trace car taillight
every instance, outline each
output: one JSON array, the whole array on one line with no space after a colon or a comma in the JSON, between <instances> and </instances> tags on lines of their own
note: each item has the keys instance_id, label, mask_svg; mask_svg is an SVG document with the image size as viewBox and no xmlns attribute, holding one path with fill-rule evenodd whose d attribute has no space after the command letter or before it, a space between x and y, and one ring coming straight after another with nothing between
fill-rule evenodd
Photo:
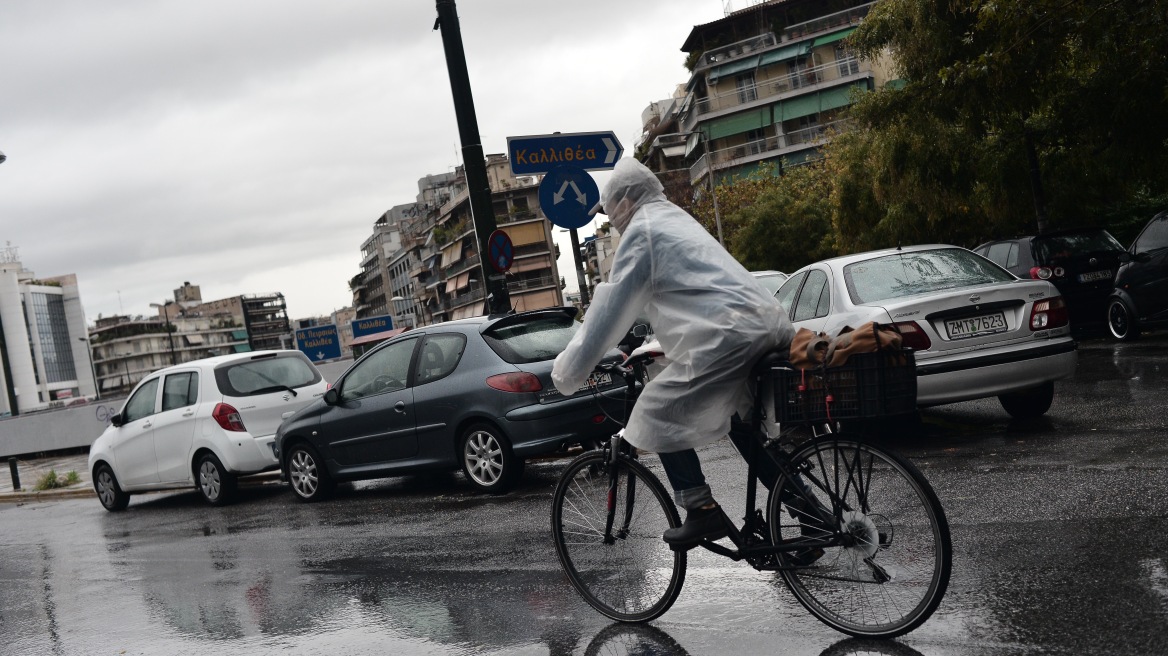
<instances>
[{"instance_id":1,"label":"car taillight","mask_svg":"<svg viewBox=\"0 0 1168 656\"><path fill-rule=\"evenodd\" d=\"M1056 266L1056 267L1037 266L1030 269L1030 277L1034 279L1049 280L1053 278L1063 278L1065 275L1065 268Z\"/></svg>"},{"instance_id":2,"label":"car taillight","mask_svg":"<svg viewBox=\"0 0 1168 656\"><path fill-rule=\"evenodd\" d=\"M918 350L926 350L931 348L931 340L917 322L913 321L906 322L897 322L893 324L902 336L902 346Z\"/></svg>"},{"instance_id":3,"label":"car taillight","mask_svg":"<svg viewBox=\"0 0 1168 656\"><path fill-rule=\"evenodd\" d=\"M213 411L212 416L215 420L224 430L234 432L246 432L240 413L233 406L223 403L218 403Z\"/></svg>"},{"instance_id":4,"label":"car taillight","mask_svg":"<svg viewBox=\"0 0 1168 656\"><path fill-rule=\"evenodd\" d=\"M534 374L523 372L514 372L512 373L500 374L492 376L486 379L486 383L490 387L501 391L521 393L528 392L537 392L543 389L539 380Z\"/></svg>"},{"instance_id":5,"label":"car taillight","mask_svg":"<svg viewBox=\"0 0 1168 656\"><path fill-rule=\"evenodd\" d=\"M1062 327L1069 323L1069 316L1066 304L1063 298L1057 296L1052 298L1035 302L1032 307L1030 315L1030 330L1042 330Z\"/></svg>"}]
</instances>

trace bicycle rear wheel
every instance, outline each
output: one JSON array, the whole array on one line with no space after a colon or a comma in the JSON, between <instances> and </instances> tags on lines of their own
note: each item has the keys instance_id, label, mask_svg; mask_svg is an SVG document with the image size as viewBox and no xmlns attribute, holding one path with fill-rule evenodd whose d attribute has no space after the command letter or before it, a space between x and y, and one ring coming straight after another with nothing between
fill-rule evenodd
<instances>
[{"instance_id":1,"label":"bicycle rear wheel","mask_svg":"<svg viewBox=\"0 0 1168 656\"><path fill-rule=\"evenodd\" d=\"M940 501L922 474L907 460L874 446L836 435L815 441L797 451L790 460L801 481L778 480L768 504L772 540L827 537L833 529L814 519L802 498L784 491L802 484L850 537L844 546L825 546L819 559L805 553L783 554L787 567L780 572L794 595L814 616L835 629L854 636L887 638L905 634L925 622L943 599L953 565L949 529Z\"/></svg>"},{"instance_id":2,"label":"bicycle rear wheel","mask_svg":"<svg viewBox=\"0 0 1168 656\"><path fill-rule=\"evenodd\" d=\"M623 456L618 462L614 517L611 530L612 539L606 541L607 507L610 478L603 452L590 452L579 456L569 464L560 479L553 498L551 524L554 543L561 563L572 585L591 606L607 617L620 621L643 622L659 617L673 604L681 590L685 575L686 553L672 551L661 537L666 529L680 525L679 515L661 482L640 463Z\"/></svg>"}]
</instances>

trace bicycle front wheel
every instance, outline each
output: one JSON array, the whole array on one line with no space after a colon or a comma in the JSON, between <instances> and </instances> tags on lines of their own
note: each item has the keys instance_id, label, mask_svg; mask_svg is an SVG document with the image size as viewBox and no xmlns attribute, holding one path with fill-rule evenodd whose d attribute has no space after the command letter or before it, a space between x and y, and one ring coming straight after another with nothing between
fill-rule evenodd
<instances>
[{"instance_id":1,"label":"bicycle front wheel","mask_svg":"<svg viewBox=\"0 0 1168 656\"><path fill-rule=\"evenodd\" d=\"M686 567L686 553L672 551L661 537L666 529L680 525L679 515L661 482L641 464L621 456L616 466L616 481L611 525L609 521L609 468L602 452L590 452L579 456L569 464L560 479L553 498L551 524L554 543L561 563L572 585L590 605L605 616L619 621L640 622L652 620L667 611L681 591Z\"/></svg>"},{"instance_id":2,"label":"bicycle front wheel","mask_svg":"<svg viewBox=\"0 0 1168 656\"><path fill-rule=\"evenodd\" d=\"M772 540L828 538L837 531L844 533L843 544L822 547L822 554L813 548L782 555L787 566L780 572L794 595L813 615L834 629L856 636L888 638L908 633L929 618L942 599L950 577L952 558L949 528L939 499L918 469L903 458L862 442L834 436L810 443L791 456L792 470L799 475L795 481L780 477L768 505ZM802 496L789 492L799 487L810 492L816 504L834 519L829 523L818 520Z\"/></svg>"}]
</instances>

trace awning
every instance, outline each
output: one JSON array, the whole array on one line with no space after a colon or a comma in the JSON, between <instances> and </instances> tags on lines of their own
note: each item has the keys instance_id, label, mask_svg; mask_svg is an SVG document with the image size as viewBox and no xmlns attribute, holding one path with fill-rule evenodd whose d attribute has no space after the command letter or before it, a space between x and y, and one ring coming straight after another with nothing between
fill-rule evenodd
<instances>
[{"instance_id":1,"label":"awning","mask_svg":"<svg viewBox=\"0 0 1168 656\"><path fill-rule=\"evenodd\" d=\"M759 56L756 55L722 65L712 70L709 75L710 81L713 82L720 78L756 68L759 64Z\"/></svg>"},{"instance_id":2,"label":"awning","mask_svg":"<svg viewBox=\"0 0 1168 656\"><path fill-rule=\"evenodd\" d=\"M685 156L689 157L692 152L700 142L701 138L701 132L691 132L687 138Z\"/></svg>"},{"instance_id":3,"label":"awning","mask_svg":"<svg viewBox=\"0 0 1168 656\"><path fill-rule=\"evenodd\" d=\"M856 27L852 27L816 38L811 47L816 47L838 41L845 38L855 31Z\"/></svg>"},{"instance_id":4,"label":"awning","mask_svg":"<svg viewBox=\"0 0 1168 656\"><path fill-rule=\"evenodd\" d=\"M515 260L512 265L509 271L511 273L523 273L529 271L548 268L551 266L549 257L545 255L536 257Z\"/></svg>"},{"instance_id":5,"label":"awning","mask_svg":"<svg viewBox=\"0 0 1168 656\"><path fill-rule=\"evenodd\" d=\"M204 344L204 336L200 334L185 334L184 336L189 346L199 346Z\"/></svg>"},{"instance_id":6,"label":"awning","mask_svg":"<svg viewBox=\"0 0 1168 656\"><path fill-rule=\"evenodd\" d=\"M709 139L717 139L732 135L744 133L752 130L759 129L770 122L770 108L764 108L749 111L708 122Z\"/></svg>"},{"instance_id":7,"label":"awning","mask_svg":"<svg viewBox=\"0 0 1168 656\"><path fill-rule=\"evenodd\" d=\"M790 45L764 53L760 56L759 67L782 62L804 56L808 54L811 47L810 43L804 42L798 44Z\"/></svg>"},{"instance_id":8,"label":"awning","mask_svg":"<svg viewBox=\"0 0 1168 656\"><path fill-rule=\"evenodd\" d=\"M468 271L457 276L455 280L453 288L448 287L448 292L453 291L458 291L468 286L470 276L470 272Z\"/></svg>"},{"instance_id":9,"label":"awning","mask_svg":"<svg viewBox=\"0 0 1168 656\"><path fill-rule=\"evenodd\" d=\"M248 334L246 330L236 330L231 332L232 339L236 341L248 339Z\"/></svg>"},{"instance_id":10,"label":"awning","mask_svg":"<svg viewBox=\"0 0 1168 656\"><path fill-rule=\"evenodd\" d=\"M353 340L348 344L351 346L357 346L366 344L377 343L392 338L410 329L405 327L370 334L362 336Z\"/></svg>"},{"instance_id":11,"label":"awning","mask_svg":"<svg viewBox=\"0 0 1168 656\"><path fill-rule=\"evenodd\" d=\"M820 111L819 96L816 92L807 95L784 101L781 106L781 117L780 121L784 121L811 115L818 113Z\"/></svg>"},{"instance_id":12,"label":"awning","mask_svg":"<svg viewBox=\"0 0 1168 656\"><path fill-rule=\"evenodd\" d=\"M815 93L809 94L792 99L783 101L775 113L775 122L777 123L847 106L852 104L852 91L857 88L863 91L869 91L866 81Z\"/></svg>"},{"instance_id":13,"label":"awning","mask_svg":"<svg viewBox=\"0 0 1168 656\"><path fill-rule=\"evenodd\" d=\"M239 353L245 352L249 352L252 350L250 344L238 344L234 346L234 352Z\"/></svg>"}]
</instances>

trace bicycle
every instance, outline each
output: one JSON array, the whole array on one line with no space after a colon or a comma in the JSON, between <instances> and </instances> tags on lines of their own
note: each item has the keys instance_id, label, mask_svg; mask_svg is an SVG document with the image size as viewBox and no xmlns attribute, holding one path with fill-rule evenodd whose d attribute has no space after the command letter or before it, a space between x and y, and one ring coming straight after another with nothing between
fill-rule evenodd
<instances>
[{"instance_id":1,"label":"bicycle","mask_svg":"<svg viewBox=\"0 0 1168 656\"><path fill-rule=\"evenodd\" d=\"M707 540L698 546L763 571L777 571L794 596L811 614L832 628L853 636L888 638L905 634L926 621L939 604L947 588L952 562L950 535L943 508L928 482L915 466L890 451L837 431L840 419L886 415L898 405L880 391L893 377L873 359L853 355L856 365L841 367L833 376L813 373L809 388L806 372L790 369L775 351L762 359L750 373L759 395L747 427L750 432L745 512L741 527L725 518L732 548ZM577 456L562 473L553 498L551 524L557 554L570 582L590 606L613 620L643 623L661 616L675 603L684 583L688 552L672 550L662 539L663 532L682 523L668 491L623 438L622 431L601 448ZM625 363L600 363L595 371L624 377L626 418L634 405L647 365L662 354L636 351ZM779 473L767 500L765 516L757 506L757 472L764 454L774 462ZM773 377L776 393L775 416L782 428L774 438L764 431L763 384ZM899 380L911 380L911 405L915 409L916 381L911 351ZM801 442L793 426L815 429L811 438ZM826 412L813 409L822 398Z\"/></svg>"}]
</instances>

